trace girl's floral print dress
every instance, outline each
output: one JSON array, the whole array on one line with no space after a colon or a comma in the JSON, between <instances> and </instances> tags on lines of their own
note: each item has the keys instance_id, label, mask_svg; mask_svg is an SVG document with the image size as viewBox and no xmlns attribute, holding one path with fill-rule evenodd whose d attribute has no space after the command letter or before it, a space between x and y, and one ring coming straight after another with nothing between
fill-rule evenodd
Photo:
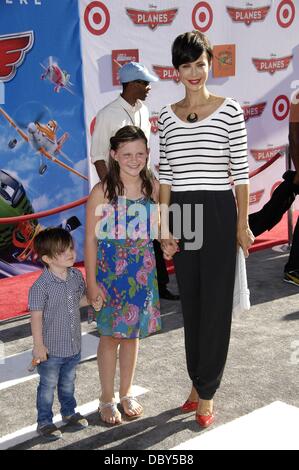
<instances>
[{"instance_id":1,"label":"girl's floral print dress","mask_svg":"<svg viewBox=\"0 0 299 470\"><path fill-rule=\"evenodd\" d=\"M106 294L106 300L102 308L97 314L97 326L100 335L131 339L136 338L142 338L161 329L161 322L155 257L153 245L153 227L157 225L157 206L150 200L146 198L141 198L137 200L131 200L124 197L118 197L116 201L111 203L104 212L104 216L101 221L101 229L97 230L98 244L98 264L97 281Z\"/></svg>"}]
</instances>

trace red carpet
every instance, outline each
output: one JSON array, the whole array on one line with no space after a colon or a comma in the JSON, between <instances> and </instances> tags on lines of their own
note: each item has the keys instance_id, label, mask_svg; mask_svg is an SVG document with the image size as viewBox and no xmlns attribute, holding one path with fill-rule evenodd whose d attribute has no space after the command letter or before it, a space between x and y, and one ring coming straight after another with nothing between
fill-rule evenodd
<instances>
[{"instance_id":1,"label":"red carpet","mask_svg":"<svg viewBox=\"0 0 299 470\"><path fill-rule=\"evenodd\" d=\"M253 246L250 251L251 252L258 251L264 249L269 248L276 245L284 244L288 242L288 229L287 218L288 216L286 212L283 217L279 224L276 225L272 230L265 232L261 235L257 237ZM299 215L299 211L294 211L293 216L293 227L295 226L297 219Z\"/></svg>"},{"instance_id":2,"label":"red carpet","mask_svg":"<svg viewBox=\"0 0 299 470\"><path fill-rule=\"evenodd\" d=\"M17 276L0 280L0 321L1 321L28 314L27 308L28 304L28 293L31 286L38 277L41 271L36 271L34 272ZM79 268L85 277L85 271L83 267L79 267Z\"/></svg>"},{"instance_id":3,"label":"red carpet","mask_svg":"<svg viewBox=\"0 0 299 470\"><path fill-rule=\"evenodd\" d=\"M250 251L251 252L258 251L264 249L269 248L278 244L282 244L287 243L288 239L287 226L287 215L286 213L280 223L275 226L272 230L264 232L263 234L256 238L255 242Z\"/></svg>"},{"instance_id":4,"label":"red carpet","mask_svg":"<svg viewBox=\"0 0 299 470\"><path fill-rule=\"evenodd\" d=\"M27 314L27 306L28 292L30 287L40 274L40 271L14 277L0 280L0 321L10 319L19 316ZM271 231L266 232L256 239L255 243L251 250L252 252L268 248L275 245L287 243L288 239L287 228L287 214L285 214L281 222L274 227ZM171 275L174 271L173 265L171 262L167 262L167 269ZM299 210L294 213L294 225L299 214ZM79 267L79 268L85 276L84 267Z\"/></svg>"}]
</instances>

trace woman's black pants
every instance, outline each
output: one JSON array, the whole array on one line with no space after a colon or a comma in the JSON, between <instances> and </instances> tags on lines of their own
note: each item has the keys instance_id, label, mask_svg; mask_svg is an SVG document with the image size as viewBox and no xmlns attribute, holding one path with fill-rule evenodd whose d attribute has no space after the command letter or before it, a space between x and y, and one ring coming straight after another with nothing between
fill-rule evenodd
<instances>
[{"instance_id":1,"label":"woman's black pants","mask_svg":"<svg viewBox=\"0 0 299 470\"><path fill-rule=\"evenodd\" d=\"M177 204L180 210L180 216L170 217L170 227L174 231L174 224L180 223L182 232L181 240L179 244L180 250L174 257L175 268L181 299L184 324L186 357L189 376L200 397L207 400L212 399L221 381L228 351L230 335L236 258L236 208L235 201L232 191L199 191L171 192L171 204ZM191 228L202 227L202 248L193 250L186 249L188 221L184 215L191 207ZM202 205L203 217L201 224L196 223L195 208L197 204Z\"/></svg>"}]
</instances>

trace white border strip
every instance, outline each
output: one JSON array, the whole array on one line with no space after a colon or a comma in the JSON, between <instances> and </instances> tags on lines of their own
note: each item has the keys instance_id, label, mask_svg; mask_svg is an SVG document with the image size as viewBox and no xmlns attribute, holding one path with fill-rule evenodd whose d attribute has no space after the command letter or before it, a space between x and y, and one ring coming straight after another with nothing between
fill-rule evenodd
<instances>
[{"instance_id":1,"label":"white border strip","mask_svg":"<svg viewBox=\"0 0 299 470\"><path fill-rule=\"evenodd\" d=\"M33 438L38 436L36 429L36 424L29 426L25 427L13 433L7 435L0 438L0 450L5 450L27 441ZM99 401L95 399L94 401L87 403L77 407L76 411L80 412L82 415L87 416L93 413L98 410ZM136 385L132 387L132 394L135 396L139 396L144 394L148 392L149 390ZM53 422L59 427L63 425L60 414L53 417ZM119 395L117 394L115 395L116 401L119 401Z\"/></svg>"},{"instance_id":2,"label":"white border strip","mask_svg":"<svg viewBox=\"0 0 299 470\"><path fill-rule=\"evenodd\" d=\"M33 379L39 376L35 373L32 374L23 376L15 379L11 379L4 382L0 383L0 391L19 384ZM31 352L31 348L30 350L25 350L20 353L12 354L14 355L4 357L4 360L6 360L20 356L20 360L21 360L23 356ZM87 332L83 332L82 337L87 335L87 337L84 342L82 346L82 353L84 354L85 344L86 341L88 341L88 336L93 338L92 339L92 340L99 341L99 339L93 335ZM85 357L84 355L81 359L80 363L83 363L89 360L96 358L96 347L95 350L95 354L89 355ZM30 358L29 357L28 362L29 363L30 362ZM1 370L1 363L0 365L0 372Z\"/></svg>"}]
</instances>

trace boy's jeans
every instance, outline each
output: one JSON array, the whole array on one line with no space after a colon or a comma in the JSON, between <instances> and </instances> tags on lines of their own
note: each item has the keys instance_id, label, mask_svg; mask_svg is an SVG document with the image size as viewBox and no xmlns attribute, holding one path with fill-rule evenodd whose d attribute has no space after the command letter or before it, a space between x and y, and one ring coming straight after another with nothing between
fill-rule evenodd
<instances>
[{"instance_id":1,"label":"boy's jeans","mask_svg":"<svg viewBox=\"0 0 299 470\"><path fill-rule=\"evenodd\" d=\"M47 361L41 363L37 368L40 376L40 382L37 391L37 396L38 426L44 426L52 423L53 415L52 409L54 398L54 393L57 386L58 392L58 397L61 407L60 411L62 416L69 416L74 414L77 405L74 396L74 385L76 373L76 365L80 362L81 352L71 357L63 358L53 356L49 356Z\"/></svg>"}]
</instances>

